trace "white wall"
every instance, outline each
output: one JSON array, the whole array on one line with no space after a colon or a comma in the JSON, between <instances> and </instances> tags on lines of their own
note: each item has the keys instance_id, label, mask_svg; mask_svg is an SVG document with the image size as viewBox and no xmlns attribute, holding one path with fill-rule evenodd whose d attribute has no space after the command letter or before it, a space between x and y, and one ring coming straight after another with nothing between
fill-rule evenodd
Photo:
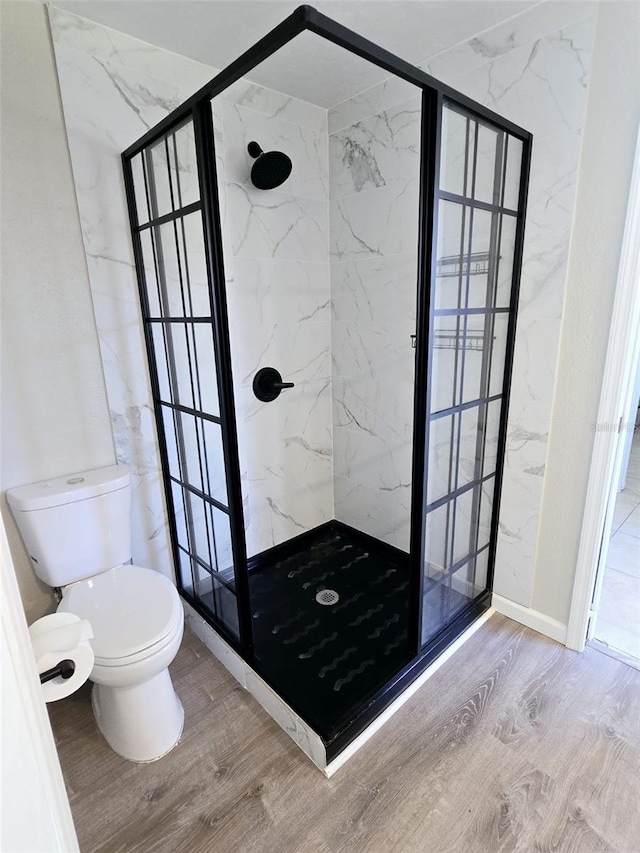
<instances>
[{"instance_id":1,"label":"white wall","mask_svg":"<svg viewBox=\"0 0 640 853\"><path fill-rule=\"evenodd\" d=\"M114 451L94 318L53 55L44 6L34 2L2 2L2 326L2 441L0 487L3 491L17 485L114 463ZM30 622L47 612L54 602L50 591L36 579L3 495L2 509L25 610Z\"/></svg>"},{"instance_id":2,"label":"white wall","mask_svg":"<svg viewBox=\"0 0 640 853\"><path fill-rule=\"evenodd\" d=\"M565 624L568 618L593 442L593 425L596 420L610 326L612 307L640 114L640 5L629 2L602 2L598 9L591 81L579 173L576 213L573 227L551 430L531 607Z\"/></svg>"}]
</instances>

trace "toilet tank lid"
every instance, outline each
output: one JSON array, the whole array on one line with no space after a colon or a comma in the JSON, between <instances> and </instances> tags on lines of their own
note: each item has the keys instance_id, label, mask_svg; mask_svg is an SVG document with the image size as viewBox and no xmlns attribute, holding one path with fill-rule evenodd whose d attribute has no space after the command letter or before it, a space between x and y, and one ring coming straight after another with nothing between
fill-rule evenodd
<instances>
[{"instance_id":1,"label":"toilet tank lid","mask_svg":"<svg viewBox=\"0 0 640 853\"><path fill-rule=\"evenodd\" d=\"M129 470L124 465L115 465L69 475L11 489L7 493L7 500L12 508L22 511L35 511L88 499L125 488L130 484Z\"/></svg>"}]
</instances>

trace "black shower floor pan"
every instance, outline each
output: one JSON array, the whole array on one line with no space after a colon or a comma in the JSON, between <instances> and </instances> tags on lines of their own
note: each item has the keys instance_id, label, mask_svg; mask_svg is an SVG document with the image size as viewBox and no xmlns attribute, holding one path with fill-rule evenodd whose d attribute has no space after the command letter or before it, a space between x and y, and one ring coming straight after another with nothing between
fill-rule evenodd
<instances>
[{"instance_id":1,"label":"black shower floor pan","mask_svg":"<svg viewBox=\"0 0 640 853\"><path fill-rule=\"evenodd\" d=\"M335 756L489 605L487 600L479 609L457 592L435 583L426 591L424 600L430 624L445 625L452 608L452 597L460 615L437 635L424 654L417 658L412 654L408 637L410 580L408 555L334 520L251 560L249 578L255 653L254 669L326 743L328 760ZM434 655L428 655L431 648L438 649Z\"/></svg>"}]
</instances>

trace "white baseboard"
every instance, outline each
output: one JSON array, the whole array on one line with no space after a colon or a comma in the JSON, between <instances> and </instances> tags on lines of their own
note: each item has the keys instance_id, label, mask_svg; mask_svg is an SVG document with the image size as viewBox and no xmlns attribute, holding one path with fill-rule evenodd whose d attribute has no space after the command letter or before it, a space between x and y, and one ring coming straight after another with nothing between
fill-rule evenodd
<instances>
[{"instance_id":1,"label":"white baseboard","mask_svg":"<svg viewBox=\"0 0 640 853\"><path fill-rule=\"evenodd\" d=\"M567 625L540 612L526 607L494 593L492 597L492 606L495 611L512 619L560 643L565 644L567 633Z\"/></svg>"}]
</instances>

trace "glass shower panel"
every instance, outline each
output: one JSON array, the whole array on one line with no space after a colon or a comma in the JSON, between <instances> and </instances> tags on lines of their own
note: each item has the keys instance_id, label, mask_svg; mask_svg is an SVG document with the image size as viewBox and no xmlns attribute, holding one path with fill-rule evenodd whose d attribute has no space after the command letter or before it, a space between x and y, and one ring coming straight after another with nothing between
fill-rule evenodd
<instances>
[{"instance_id":1,"label":"glass shower panel","mask_svg":"<svg viewBox=\"0 0 640 853\"><path fill-rule=\"evenodd\" d=\"M236 580L229 517L226 462L218 387L218 373L203 226L193 125L191 121L182 124L144 152L132 170L136 202L144 206L138 227L146 288L145 320L157 378L156 404L160 415L158 426L166 453L167 500L173 507L178 578L184 591L232 635L238 637L238 613L235 590Z\"/></svg>"},{"instance_id":2,"label":"glass shower panel","mask_svg":"<svg viewBox=\"0 0 640 853\"><path fill-rule=\"evenodd\" d=\"M431 318L433 333L430 345L427 416L427 446L425 543L424 547L422 641L425 645L486 588L496 506L495 481L512 297L516 228L516 210L519 190L522 144L503 130L485 123L450 102L443 107L439 187L436 193L437 217L435 272L431 287Z\"/></svg>"}]
</instances>

